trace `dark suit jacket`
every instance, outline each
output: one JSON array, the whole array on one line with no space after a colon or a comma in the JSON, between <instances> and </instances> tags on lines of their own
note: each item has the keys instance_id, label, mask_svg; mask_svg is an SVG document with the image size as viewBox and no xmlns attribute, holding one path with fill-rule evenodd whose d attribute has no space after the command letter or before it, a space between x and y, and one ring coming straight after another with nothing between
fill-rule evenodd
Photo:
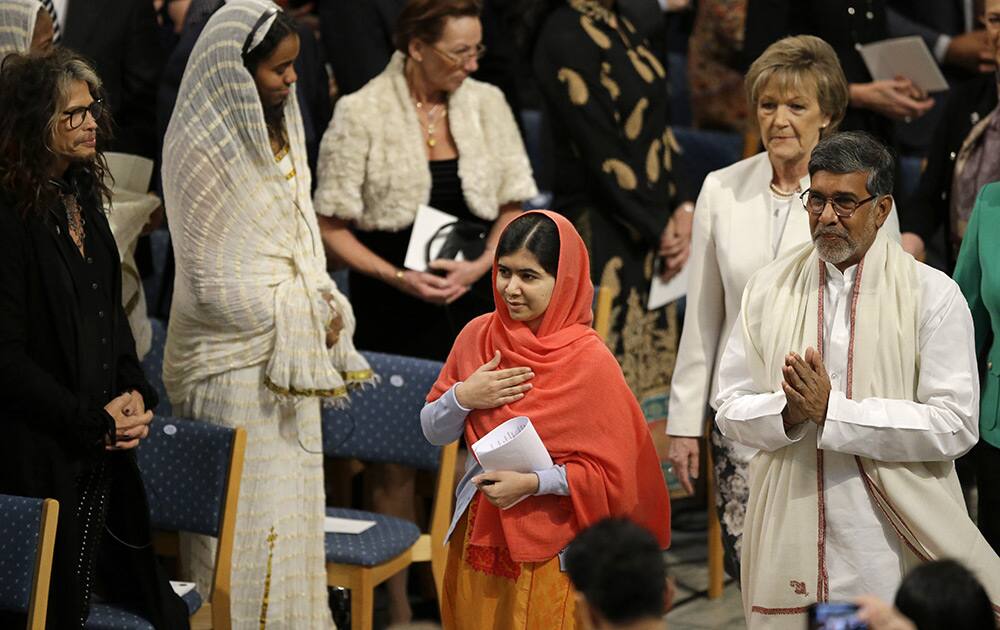
<instances>
[{"instance_id":1,"label":"dark suit jacket","mask_svg":"<svg viewBox=\"0 0 1000 630\"><path fill-rule=\"evenodd\" d=\"M350 94L361 88L384 69L395 49L392 42L392 35L395 22L406 0L323 0L318 7L321 23L322 40L337 83L339 94Z\"/></svg>"},{"instance_id":2,"label":"dark suit jacket","mask_svg":"<svg viewBox=\"0 0 1000 630\"><path fill-rule=\"evenodd\" d=\"M157 150L155 116L157 82L164 62L152 3L145 0L69 0L61 43L93 61L104 86L109 106L116 125L115 138L111 146L112 150L155 158Z\"/></svg>"},{"instance_id":3,"label":"dark suit jacket","mask_svg":"<svg viewBox=\"0 0 1000 630\"><path fill-rule=\"evenodd\" d=\"M953 37L965 32L965 2L961 0L887 0L887 14L890 36L897 37L917 35L922 38L932 54L939 37L945 35ZM935 129L941 125L946 103L951 95L950 91L934 94L936 104L927 114L909 123L896 121L896 135L904 152L925 155L931 143ZM953 89L959 84L972 78L975 74L954 66L944 66L941 71Z\"/></svg>"},{"instance_id":4,"label":"dark suit jacket","mask_svg":"<svg viewBox=\"0 0 1000 630\"><path fill-rule=\"evenodd\" d=\"M956 256L951 239L950 203L955 161L962 144L974 125L996 107L998 98L995 77L991 74L976 77L954 89L947 103L941 122L935 131L928 155L926 165L916 189L908 201L900 207L900 227L902 232L915 232L928 243L939 229L944 229L945 263L950 272Z\"/></svg>"},{"instance_id":5,"label":"dark suit jacket","mask_svg":"<svg viewBox=\"0 0 1000 630\"><path fill-rule=\"evenodd\" d=\"M965 32L965 9L963 0L887 0L887 14L890 34L894 37L917 35L923 39L932 53L940 35L954 36Z\"/></svg>"},{"instance_id":6,"label":"dark suit jacket","mask_svg":"<svg viewBox=\"0 0 1000 630\"><path fill-rule=\"evenodd\" d=\"M145 494L132 452L107 453L102 440L114 423L104 409L87 406L80 384L82 372L99 370L95 353L87 351L98 342L78 335L79 310L67 257L76 254L50 218L33 214L23 217L7 198L0 197L0 418L3 428L0 443L0 493L57 499L60 504L47 624L51 628L72 627L78 623L76 567L80 534L76 515L78 475L100 458L105 458L112 481L107 517L113 531L131 541L149 541L149 515ZM106 544L106 536L100 551L98 570L111 593L125 593L157 628L187 627L186 607L173 593L157 567L151 546L137 549ZM157 394L144 377L124 311L119 303L112 313L114 394L134 389L141 392L148 408L157 404ZM87 232L87 247L105 247L113 264L112 295L121 295L121 275L115 242L104 215L94 201L82 203ZM0 627L8 622L0 616Z\"/></svg>"}]
</instances>

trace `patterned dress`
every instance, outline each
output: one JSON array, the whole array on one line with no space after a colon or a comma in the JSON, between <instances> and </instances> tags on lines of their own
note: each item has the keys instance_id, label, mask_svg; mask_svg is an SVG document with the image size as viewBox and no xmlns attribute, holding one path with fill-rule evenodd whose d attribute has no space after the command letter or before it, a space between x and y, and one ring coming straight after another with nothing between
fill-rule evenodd
<instances>
[{"instance_id":1,"label":"patterned dress","mask_svg":"<svg viewBox=\"0 0 1000 630\"><path fill-rule=\"evenodd\" d=\"M320 402L316 397L301 397L294 403L279 400L265 387L266 365L260 364L231 370L208 378L193 386L187 399L179 405L180 415L232 428L242 427L247 433L246 451L240 487L234 545L232 619L234 628L332 628L327 592L323 529L325 508ZM187 569L201 592L210 592L215 563L216 539L208 536L183 535L182 542ZM275 157L294 194L297 174L287 147Z\"/></svg>"},{"instance_id":2,"label":"patterned dress","mask_svg":"<svg viewBox=\"0 0 1000 630\"><path fill-rule=\"evenodd\" d=\"M671 173L677 146L669 127L665 66L652 54L628 18L591 0L570 0L566 6L556 8L547 18L535 49L534 68L545 102L553 138L554 209L572 220L590 250L592 282L613 291L612 321L607 342L620 363L629 386L642 405L648 421L664 420L678 341L677 311L674 304L651 311L646 308L649 286L657 266L656 253L662 231L680 198Z\"/></svg>"}]
</instances>

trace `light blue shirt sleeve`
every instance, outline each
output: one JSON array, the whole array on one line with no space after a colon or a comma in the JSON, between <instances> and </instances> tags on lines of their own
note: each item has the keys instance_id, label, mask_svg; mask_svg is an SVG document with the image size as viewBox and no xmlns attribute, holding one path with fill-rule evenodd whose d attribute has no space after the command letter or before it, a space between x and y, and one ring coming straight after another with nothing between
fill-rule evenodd
<instances>
[{"instance_id":1,"label":"light blue shirt sleeve","mask_svg":"<svg viewBox=\"0 0 1000 630\"><path fill-rule=\"evenodd\" d=\"M462 435L466 417L471 410L465 408L460 405L455 394L455 389L461 383L456 383L443 395L435 401L427 404L422 408L420 416L423 433L429 442L437 446L442 446L458 440Z\"/></svg>"},{"instance_id":2,"label":"light blue shirt sleeve","mask_svg":"<svg viewBox=\"0 0 1000 630\"><path fill-rule=\"evenodd\" d=\"M570 494L565 465L555 465L550 468L535 472L539 480L539 487L534 496L550 494L564 496L569 496Z\"/></svg>"},{"instance_id":3,"label":"light blue shirt sleeve","mask_svg":"<svg viewBox=\"0 0 1000 630\"><path fill-rule=\"evenodd\" d=\"M451 443L460 438L464 430L465 419L471 410L464 407L457 400L455 390L460 382L456 384L434 402L426 404L421 411L421 423L423 432L427 440L434 445L443 445ZM555 465L550 468L535 472L539 479L539 487L534 496L550 494L565 496L570 494L565 465Z\"/></svg>"}]
</instances>

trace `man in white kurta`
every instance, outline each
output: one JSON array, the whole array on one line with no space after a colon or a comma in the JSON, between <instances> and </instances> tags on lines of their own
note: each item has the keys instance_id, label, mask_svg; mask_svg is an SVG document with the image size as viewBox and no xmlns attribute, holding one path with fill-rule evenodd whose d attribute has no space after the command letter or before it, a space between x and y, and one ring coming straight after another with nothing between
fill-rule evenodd
<instances>
[{"instance_id":1,"label":"man in white kurta","mask_svg":"<svg viewBox=\"0 0 1000 630\"><path fill-rule=\"evenodd\" d=\"M891 205L893 159L879 143L863 134L844 133L820 142L810 161L811 188L804 196L814 242L764 268L751 282L720 365L717 423L724 436L760 451L751 464L751 489L744 546L742 579L745 611L750 628L801 628L807 607L812 602L847 600L869 592L891 602L906 569L914 563L948 555L976 565L981 579L1000 579L1000 560L980 542L962 503L952 462L978 440L978 376L971 318L960 290L948 276L910 259L879 232ZM989 593L997 602L999 583Z\"/></svg>"}]
</instances>

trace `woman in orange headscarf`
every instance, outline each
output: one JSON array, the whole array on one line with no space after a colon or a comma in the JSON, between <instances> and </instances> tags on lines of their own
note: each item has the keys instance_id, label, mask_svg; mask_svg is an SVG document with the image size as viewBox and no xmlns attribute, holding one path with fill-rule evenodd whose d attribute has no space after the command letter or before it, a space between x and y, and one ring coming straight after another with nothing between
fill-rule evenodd
<instances>
[{"instance_id":1,"label":"woman in orange headscarf","mask_svg":"<svg viewBox=\"0 0 1000 630\"><path fill-rule=\"evenodd\" d=\"M664 549L669 545L669 502L659 463L640 407L626 384L618 363L591 327L593 293L585 244L570 223L558 214L545 211L528 213L511 222L499 240L493 271L496 310L469 323L459 335L421 415L425 435L434 444L446 444L464 435L470 446L509 418L527 415L552 458L553 468L530 473L507 471L485 472L471 452L458 491L442 601L442 615L445 628L573 628L574 597L568 578L560 569L560 554L579 531L609 515L628 518L652 531Z\"/></svg>"}]
</instances>

